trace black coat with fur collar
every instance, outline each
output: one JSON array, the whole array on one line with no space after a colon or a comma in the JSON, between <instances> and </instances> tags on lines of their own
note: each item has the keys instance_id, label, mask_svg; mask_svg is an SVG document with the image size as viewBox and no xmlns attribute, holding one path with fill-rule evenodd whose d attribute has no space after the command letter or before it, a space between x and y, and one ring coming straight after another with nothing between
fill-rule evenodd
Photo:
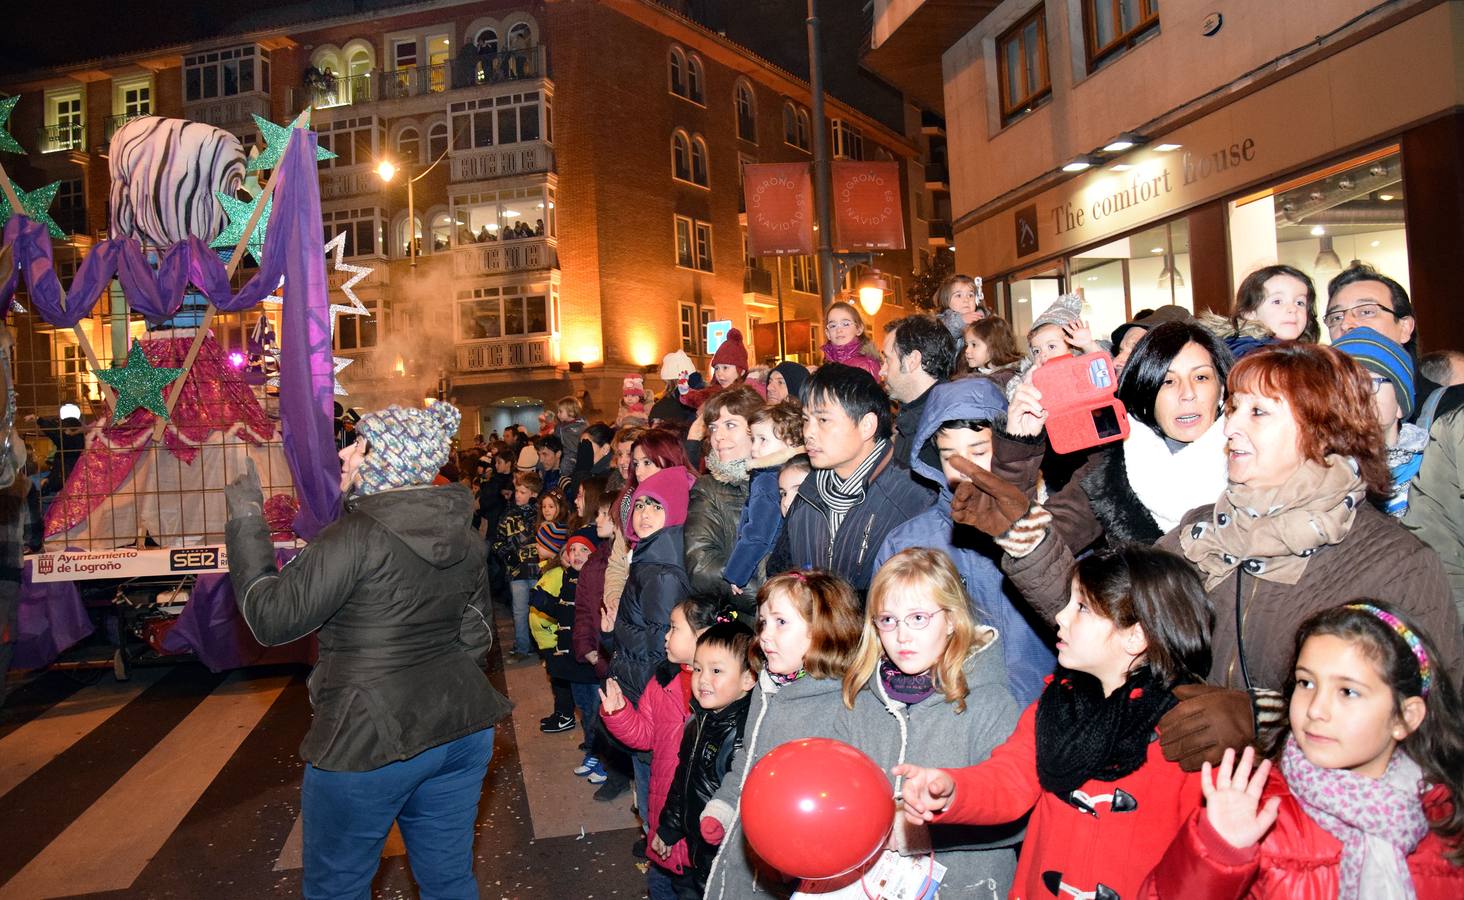
<instances>
[{"instance_id":1,"label":"black coat with fur collar","mask_svg":"<svg viewBox=\"0 0 1464 900\"><path fill-rule=\"evenodd\" d=\"M1102 525L1105 541L1110 546L1131 542L1147 546L1156 543L1164 533L1131 487L1125 468L1122 443L1117 443L1099 450L1073 481L1085 493L1092 513Z\"/></svg>"}]
</instances>

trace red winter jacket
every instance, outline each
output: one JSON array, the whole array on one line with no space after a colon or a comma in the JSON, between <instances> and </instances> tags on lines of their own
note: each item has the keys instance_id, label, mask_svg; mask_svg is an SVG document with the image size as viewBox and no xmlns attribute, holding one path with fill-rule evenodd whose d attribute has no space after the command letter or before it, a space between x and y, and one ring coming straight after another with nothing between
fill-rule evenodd
<instances>
[{"instance_id":1,"label":"red winter jacket","mask_svg":"<svg viewBox=\"0 0 1464 900\"><path fill-rule=\"evenodd\" d=\"M594 666L596 676L603 680L609 673L608 654L600 647L601 627L600 619L603 603L605 573L613 543L611 540L601 540L598 547L582 568L579 575L571 637L571 645L575 659L580 662L588 663L587 656L593 650L600 654Z\"/></svg>"},{"instance_id":2,"label":"red winter jacket","mask_svg":"<svg viewBox=\"0 0 1464 900\"><path fill-rule=\"evenodd\" d=\"M648 818L650 834L654 836L675 775L684 726L690 717L690 674L675 663L663 662L646 685L636 705L626 705L612 714L601 716L608 730L627 747L636 750L648 750L652 753ZM647 852L648 859L680 875L690 863L689 852L684 839L674 844L669 859L663 860L654 852Z\"/></svg>"},{"instance_id":3,"label":"red winter jacket","mask_svg":"<svg viewBox=\"0 0 1464 900\"><path fill-rule=\"evenodd\" d=\"M1258 845L1240 850L1231 846L1211 826L1202 811L1197 811L1173 842L1140 891L1143 898L1247 898L1285 900L1332 900L1337 897L1342 844L1303 811L1278 770L1272 770L1263 797L1281 796L1277 822ZM1449 847L1431 830L1407 859L1417 900L1456 900L1464 896L1464 868L1453 867L1443 856ZM1451 807L1446 787L1437 786L1425 797L1424 806L1431 820L1447 815Z\"/></svg>"},{"instance_id":4,"label":"red winter jacket","mask_svg":"<svg viewBox=\"0 0 1464 900\"><path fill-rule=\"evenodd\" d=\"M1094 811L1085 812L1055 794L1043 790L1036 775L1035 702L1024 711L1011 737L979 765L948 771L957 784L950 806L933 821L944 823L994 825L1013 821L1032 811L1009 898L1016 900L1072 896L1076 890L1092 896L1100 884L1125 900L1129 899L1202 800L1198 773L1189 774L1163 758L1157 738L1150 743L1146 761L1138 770L1113 782L1090 780L1074 793Z\"/></svg>"}]
</instances>

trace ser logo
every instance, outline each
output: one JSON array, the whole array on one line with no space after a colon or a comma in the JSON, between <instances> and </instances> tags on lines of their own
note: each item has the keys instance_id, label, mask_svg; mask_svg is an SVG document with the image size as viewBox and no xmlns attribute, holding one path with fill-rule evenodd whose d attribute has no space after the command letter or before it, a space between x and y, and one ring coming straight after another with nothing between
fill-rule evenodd
<instances>
[{"instance_id":1,"label":"ser logo","mask_svg":"<svg viewBox=\"0 0 1464 900\"><path fill-rule=\"evenodd\" d=\"M220 549L215 547L171 549L169 555L170 570L175 572L213 569L223 567L225 563Z\"/></svg>"}]
</instances>

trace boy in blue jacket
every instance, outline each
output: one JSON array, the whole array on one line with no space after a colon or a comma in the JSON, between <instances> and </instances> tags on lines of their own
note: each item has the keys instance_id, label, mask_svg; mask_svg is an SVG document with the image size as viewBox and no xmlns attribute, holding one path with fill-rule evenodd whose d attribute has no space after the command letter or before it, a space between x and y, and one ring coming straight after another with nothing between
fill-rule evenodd
<instances>
[{"instance_id":1,"label":"boy in blue jacket","mask_svg":"<svg viewBox=\"0 0 1464 900\"><path fill-rule=\"evenodd\" d=\"M1005 420L1006 400L999 386L982 376L938 384L931 389L911 448L910 469L942 487L935 505L890 531L874 560L876 570L895 554L913 546L945 551L959 572L978 619L994 626L1000 632L1011 692L1020 706L1032 702L1043 692L1045 677L1052 673L1056 660L1050 627L1025 611L1025 605L1008 594L998 562L1001 551L984 535L967 526L954 524L950 513L954 485L966 479L947 462L956 455L991 470L994 428Z\"/></svg>"}]
</instances>

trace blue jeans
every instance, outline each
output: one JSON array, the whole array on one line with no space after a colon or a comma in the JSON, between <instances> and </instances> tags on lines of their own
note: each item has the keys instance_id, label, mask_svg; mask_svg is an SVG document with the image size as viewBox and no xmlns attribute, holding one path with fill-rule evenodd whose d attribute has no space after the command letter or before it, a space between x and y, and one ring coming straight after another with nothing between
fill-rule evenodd
<instances>
[{"instance_id":1,"label":"blue jeans","mask_svg":"<svg viewBox=\"0 0 1464 900\"><path fill-rule=\"evenodd\" d=\"M666 870L651 862L647 869L647 887L650 900L679 900L672 874Z\"/></svg>"},{"instance_id":2,"label":"blue jeans","mask_svg":"<svg viewBox=\"0 0 1464 900\"><path fill-rule=\"evenodd\" d=\"M645 754L638 752L632 752L631 756L633 773L638 810L643 823L643 831L649 833L649 785L651 770L650 761L643 762L641 758Z\"/></svg>"},{"instance_id":3,"label":"blue jeans","mask_svg":"<svg viewBox=\"0 0 1464 900\"><path fill-rule=\"evenodd\" d=\"M574 704L580 713L581 723L587 743L592 743L596 732L595 723L598 718L599 698L598 685L594 683L580 683L570 682L570 688Z\"/></svg>"},{"instance_id":4,"label":"blue jeans","mask_svg":"<svg viewBox=\"0 0 1464 900\"><path fill-rule=\"evenodd\" d=\"M529 624L530 594L535 583L533 580L515 579L510 582L514 628L514 644L513 651L522 655L535 655L536 647L531 634Z\"/></svg>"},{"instance_id":5,"label":"blue jeans","mask_svg":"<svg viewBox=\"0 0 1464 900\"><path fill-rule=\"evenodd\" d=\"M409 854L410 866L423 900L474 900L480 895L473 869L473 831L483 784L493 747L494 728L488 728L430 749L410 758L364 772L324 771L307 764L302 788L304 896L308 900L353 900L370 897L372 879L379 868L381 851L394 820L399 826Z\"/></svg>"}]
</instances>

